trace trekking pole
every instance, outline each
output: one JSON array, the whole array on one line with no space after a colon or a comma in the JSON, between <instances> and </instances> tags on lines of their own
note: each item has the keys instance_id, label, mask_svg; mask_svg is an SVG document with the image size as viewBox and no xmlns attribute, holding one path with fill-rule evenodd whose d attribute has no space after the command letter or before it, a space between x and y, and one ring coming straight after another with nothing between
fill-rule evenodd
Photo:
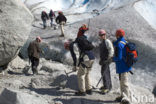
<instances>
[{"instance_id":1,"label":"trekking pole","mask_svg":"<svg viewBox=\"0 0 156 104\"><path fill-rule=\"evenodd\" d=\"M68 75L71 73L76 72L72 70L73 71L68 72L67 73L65 69L64 71L67 77L70 77Z\"/></svg>"},{"instance_id":2,"label":"trekking pole","mask_svg":"<svg viewBox=\"0 0 156 104\"><path fill-rule=\"evenodd\" d=\"M97 88L102 79L102 77L101 77L98 82L96 86Z\"/></svg>"}]
</instances>

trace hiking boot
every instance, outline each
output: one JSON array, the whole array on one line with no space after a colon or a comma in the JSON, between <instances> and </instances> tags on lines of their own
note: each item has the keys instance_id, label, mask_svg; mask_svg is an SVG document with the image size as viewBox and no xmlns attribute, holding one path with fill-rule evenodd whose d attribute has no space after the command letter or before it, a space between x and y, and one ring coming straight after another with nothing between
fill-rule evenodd
<instances>
[{"instance_id":1,"label":"hiking boot","mask_svg":"<svg viewBox=\"0 0 156 104\"><path fill-rule=\"evenodd\" d=\"M88 90L86 90L86 93L90 95L92 95L92 89Z\"/></svg>"},{"instance_id":2,"label":"hiking boot","mask_svg":"<svg viewBox=\"0 0 156 104\"><path fill-rule=\"evenodd\" d=\"M126 99L122 99L121 102L121 104L129 104L131 103L127 100Z\"/></svg>"},{"instance_id":3,"label":"hiking boot","mask_svg":"<svg viewBox=\"0 0 156 104\"><path fill-rule=\"evenodd\" d=\"M60 37L64 37L64 35L60 35Z\"/></svg>"},{"instance_id":4,"label":"hiking boot","mask_svg":"<svg viewBox=\"0 0 156 104\"><path fill-rule=\"evenodd\" d=\"M115 101L120 102L121 102L123 97L121 96L120 96L116 98Z\"/></svg>"},{"instance_id":5,"label":"hiking boot","mask_svg":"<svg viewBox=\"0 0 156 104\"><path fill-rule=\"evenodd\" d=\"M101 88L100 86L100 90L101 90L105 89L103 85Z\"/></svg>"},{"instance_id":6,"label":"hiking boot","mask_svg":"<svg viewBox=\"0 0 156 104\"><path fill-rule=\"evenodd\" d=\"M103 94L109 93L110 90L108 89L102 89L100 93Z\"/></svg>"},{"instance_id":7,"label":"hiking boot","mask_svg":"<svg viewBox=\"0 0 156 104\"><path fill-rule=\"evenodd\" d=\"M76 94L74 95L79 96L85 96L87 94L84 92L79 91L74 93Z\"/></svg>"}]
</instances>

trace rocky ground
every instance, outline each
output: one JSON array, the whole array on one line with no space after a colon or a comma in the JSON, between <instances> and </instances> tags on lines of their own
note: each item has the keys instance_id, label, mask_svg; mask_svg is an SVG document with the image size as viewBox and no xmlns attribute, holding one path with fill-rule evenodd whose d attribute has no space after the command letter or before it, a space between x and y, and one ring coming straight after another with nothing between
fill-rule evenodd
<instances>
[{"instance_id":1,"label":"rocky ground","mask_svg":"<svg viewBox=\"0 0 156 104\"><path fill-rule=\"evenodd\" d=\"M111 92L105 95L99 94L99 87L101 87L101 82L97 88L96 85L100 77L100 67L98 64L99 55L98 57L98 46L99 40L97 34L100 28L106 29L108 36L112 41L115 39L114 36L115 30L119 28L124 28L126 31L126 38L130 40L135 42L139 48L139 62L134 66L134 70L135 74L130 76L130 82L133 84L130 84L132 98L133 102L132 104L155 104L156 101L152 93L154 86L156 83L155 77L156 73L155 69L156 61L155 63L156 47L155 43L156 35L156 31L152 28L149 25L134 9L132 6L128 6L119 8L103 15L90 19L90 24L88 19L80 22L72 23L68 23L65 27L65 38L59 37L60 33L59 27L55 30L54 28L49 26L50 21L48 21L48 26L46 29L42 29L42 21L34 21L32 26L32 30L28 40L22 48L19 55L21 57L16 57L9 65L7 69L0 74L0 93L1 91L0 100L0 104L108 104L120 104L114 101L116 97L120 95L119 92L119 83L118 76L115 72L115 65L113 62L111 65L111 74L112 78L113 88ZM67 76L65 72L70 72L72 67L72 60L70 56L70 53L65 50L63 44L68 38L75 39L79 27L84 23L89 24L90 28L87 34L88 37L93 43L96 47L94 50L95 56L96 54L96 59L92 69L91 75L90 75L93 87L93 95L89 95L82 97L74 96L74 92L78 89L77 86L77 81L76 72L71 73ZM31 69L27 57L27 48L30 41L34 40L36 36L41 36L43 41L42 42L41 47L45 54L42 53L39 68L38 66L39 75L32 75Z\"/></svg>"},{"instance_id":2,"label":"rocky ground","mask_svg":"<svg viewBox=\"0 0 156 104\"><path fill-rule=\"evenodd\" d=\"M22 61L18 56L10 65L7 72L4 72L4 75L0 74L0 86L1 84L0 90L1 94L0 99L0 104L108 104L120 104L114 101L117 96L119 96L119 89L114 86L119 86L113 84L113 90L109 93L107 95L103 95L99 94L99 89L95 87L99 78L97 75L93 74L94 73L98 70L94 68L92 72L92 79L93 85L95 88L93 90L93 95L88 95L84 97L82 97L74 96L74 91L78 89L77 86L77 81L76 72L72 73L67 76L66 75L64 71L66 70L66 72L70 72L71 67L57 62L51 61L46 60L42 58L40 61L39 71L39 75L35 75L33 76L31 71L30 66L27 61ZM144 94L145 98L147 96L149 97L148 101L151 101L152 97L151 98L152 95L150 91L141 87L132 85L131 87L135 93L136 94L140 95ZM117 76L113 76L113 80L117 80ZM148 102L141 102L137 104L148 104L146 103ZM98 77L97 79L93 78L93 76L94 76ZM149 104L154 104L154 102L152 103L148 103ZM17 65L18 63L18 67L13 65ZM99 88L101 85L100 83Z\"/></svg>"}]
</instances>

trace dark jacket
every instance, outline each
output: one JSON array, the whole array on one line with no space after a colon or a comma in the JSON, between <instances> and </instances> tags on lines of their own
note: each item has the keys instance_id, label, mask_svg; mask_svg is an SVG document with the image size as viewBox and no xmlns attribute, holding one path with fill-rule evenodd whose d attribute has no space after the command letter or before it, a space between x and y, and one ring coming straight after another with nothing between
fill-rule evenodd
<instances>
[{"instance_id":1,"label":"dark jacket","mask_svg":"<svg viewBox=\"0 0 156 104\"><path fill-rule=\"evenodd\" d=\"M102 61L106 61L108 58L108 53L109 55L108 50L104 39L100 45L100 60Z\"/></svg>"},{"instance_id":2,"label":"dark jacket","mask_svg":"<svg viewBox=\"0 0 156 104\"><path fill-rule=\"evenodd\" d=\"M69 48L73 61L73 66L77 66L78 60L79 55L77 58L76 50L77 52L78 50L77 51L78 48L76 44L76 42L72 42L72 44L71 42Z\"/></svg>"},{"instance_id":3,"label":"dark jacket","mask_svg":"<svg viewBox=\"0 0 156 104\"><path fill-rule=\"evenodd\" d=\"M59 14L56 18L56 23L59 24L62 22L65 22L66 24L67 19L66 18L63 14Z\"/></svg>"},{"instance_id":4,"label":"dark jacket","mask_svg":"<svg viewBox=\"0 0 156 104\"><path fill-rule=\"evenodd\" d=\"M55 13L51 10L49 14L49 18L51 18L55 17Z\"/></svg>"},{"instance_id":5,"label":"dark jacket","mask_svg":"<svg viewBox=\"0 0 156 104\"><path fill-rule=\"evenodd\" d=\"M49 19L47 13L43 11L42 10L41 17L42 21L46 21L45 20Z\"/></svg>"},{"instance_id":6,"label":"dark jacket","mask_svg":"<svg viewBox=\"0 0 156 104\"><path fill-rule=\"evenodd\" d=\"M126 46L124 44L119 41L121 41L126 42L124 38L125 37L120 37L122 38L116 39L118 40L113 43L113 44L116 49L115 48L116 52L114 53L116 53L115 57L112 59L115 61L116 65L116 72L120 74L121 73L128 72L132 70L132 68L127 66L124 60L124 57L126 57L126 50L124 46Z\"/></svg>"},{"instance_id":7,"label":"dark jacket","mask_svg":"<svg viewBox=\"0 0 156 104\"><path fill-rule=\"evenodd\" d=\"M39 59L41 51L40 46L39 48L39 44L36 40L32 42L31 42L28 47L28 54L29 58L34 57L38 59Z\"/></svg>"},{"instance_id":8,"label":"dark jacket","mask_svg":"<svg viewBox=\"0 0 156 104\"><path fill-rule=\"evenodd\" d=\"M100 45L100 61L104 62L104 61L108 60L113 57L114 54L114 50L112 42L108 39L103 39L103 40Z\"/></svg>"}]
</instances>

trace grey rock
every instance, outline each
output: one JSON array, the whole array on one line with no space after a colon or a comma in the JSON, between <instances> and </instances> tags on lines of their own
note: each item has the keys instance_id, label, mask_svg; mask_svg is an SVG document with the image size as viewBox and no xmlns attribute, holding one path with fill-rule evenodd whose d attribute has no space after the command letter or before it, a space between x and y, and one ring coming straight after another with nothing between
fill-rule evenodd
<instances>
[{"instance_id":1,"label":"grey rock","mask_svg":"<svg viewBox=\"0 0 156 104\"><path fill-rule=\"evenodd\" d=\"M18 53L20 48L23 46L29 35L31 28L31 24L33 20L33 17L29 11L24 5L21 1L22 0L0 0L0 11L1 9L0 16L0 66L3 66L8 64L12 59L16 57L17 53Z\"/></svg>"},{"instance_id":2,"label":"grey rock","mask_svg":"<svg viewBox=\"0 0 156 104\"><path fill-rule=\"evenodd\" d=\"M10 89L4 89L1 94L0 97L0 104L48 104L46 100L41 97L37 97L37 95L33 95L26 93L18 91L8 90Z\"/></svg>"}]
</instances>

